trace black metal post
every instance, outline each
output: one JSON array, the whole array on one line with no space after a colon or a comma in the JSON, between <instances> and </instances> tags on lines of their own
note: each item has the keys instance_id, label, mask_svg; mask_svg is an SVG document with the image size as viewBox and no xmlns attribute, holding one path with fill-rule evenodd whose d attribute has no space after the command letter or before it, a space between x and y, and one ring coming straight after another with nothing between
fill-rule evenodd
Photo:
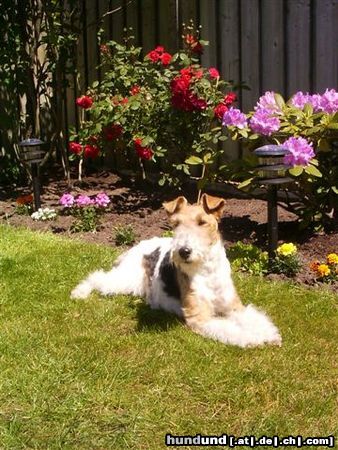
<instances>
[{"instance_id":1,"label":"black metal post","mask_svg":"<svg viewBox=\"0 0 338 450\"><path fill-rule=\"evenodd\" d=\"M37 211L41 206L40 189L40 185L38 173L38 163L34 162L32 163L31 164L31 168L32 180L34 199L34 203L35 211Z\"/></svg>"},{"instance_id":2,"label":"black metal post","mask_svg":"<svg viewBox=\"0 0 338 450\"><path fill-rule=\"evenodd\" d=\"M270 264L273 261L278 244L278 223L277 200L277 185L272 184L268 186L268 191L267 193L268 201L268 247L269 260Z\"/></svg>"}]
</instances>

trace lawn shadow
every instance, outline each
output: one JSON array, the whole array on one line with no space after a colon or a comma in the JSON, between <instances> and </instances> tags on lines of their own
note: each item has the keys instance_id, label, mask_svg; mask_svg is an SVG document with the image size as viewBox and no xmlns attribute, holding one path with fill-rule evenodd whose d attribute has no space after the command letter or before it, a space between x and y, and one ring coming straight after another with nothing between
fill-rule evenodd
<instances>
[{"instance_id":1,"label":"lawn shadow","mask_svg":"<svg viewBox=\"0 0 338 450\"><path fill-rule=\"evenodd\" d=\"M171 328L175 327L181 323L179 318L173 314L157 309L151 309L149 305L148 305L143 302L135 303L130 306L134 309L136 313L137 325L137 331L141 332L145 332L153 330L160 331L167 331Z\"/></svg>"}]
</instances>

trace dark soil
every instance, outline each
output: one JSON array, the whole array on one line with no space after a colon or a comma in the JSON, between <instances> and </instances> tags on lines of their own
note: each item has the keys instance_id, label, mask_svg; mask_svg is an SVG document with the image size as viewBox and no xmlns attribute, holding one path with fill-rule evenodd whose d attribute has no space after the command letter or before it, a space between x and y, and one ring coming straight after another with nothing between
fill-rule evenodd
<instances>
[{"instance_id":1,"label":"dark soil","mask_svg":"<svg viewBox=\"0 0 338 450\"><path fill-rule=\"evenodd\" d=\"M34 230L47 231L71 237L75 236L90 242L99 243L107 245L114 245L114 234L113 227L120 225L131 225L136 234L138 240L162 235L164 231L169 229L166 214L161 206L163 201L174 198L177 192L139 183L130 177L125 178L106 172L102 172L93 176L86 177L81 186L74 185L72 189L68 189L65 181L48 180L44 182L42 197L42 206L57 209L60 213L61 209L58 203L60 196L65 192L69 192L75 195L81 193L93 195L103 191L112 198L110 210L102 216L100 230L94 233L71 233L69 229L73 219L69 216L60 214L55 221L41 222L34 221L28 216L19 215L15 213L16 200L18 196L30 193L29 188L22 188L11 192L4 190L0 191L0 221L9 223L14 226L23 226ZM220 230L224 240L226 248L239 240L248 243L253 243L266 250L266 201L257 199L239 198L227 198L227 207L223 218L220 224ZM314 284L314 279L309 268L309 262L316 260L325 261L326 255L330 253L338 253L338 229L329 234L312 234L308 231L299 231L296 216L282 208L279 208L279 236L280 242L292 242L297 244L303 268L296 278L297 283ZM182 193L192 202L196 200L195 194L188 190ZM338 282L330 287L338 292ZM274 278L285 276L269 275Z\"/></svg>"}]
</instances>

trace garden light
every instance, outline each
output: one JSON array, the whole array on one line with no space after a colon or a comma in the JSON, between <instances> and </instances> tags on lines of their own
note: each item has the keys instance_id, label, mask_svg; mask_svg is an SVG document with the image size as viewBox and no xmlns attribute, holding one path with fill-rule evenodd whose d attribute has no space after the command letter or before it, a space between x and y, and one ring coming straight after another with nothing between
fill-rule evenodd
<instances>
[{"instance_id":1,"label":"garden light","mask_svg":"<svg viewBox=\"0 0 338 450\"><path fill-rule=\"evenodd\" d=\"M38 167L45 155L45 143L39 139L33 138L29 138L31 139L24 140L19 143L21 150L20 154L22 160L26 163L30 164L31 168L32 181L34 198L34 210L38 211L41 206L40 191L40 187L39 172Z\"/></svg>"},{"instance_id":2,"label":"garden light","mask_svg":"<svg viewBox=\"0 0 338 450\"><path fill-rule=\"evenodd\" d=\"M293 179L286 176L286 170L293 167L284 163L284 157L290 153L289 150L281 145L266 145L256 149L254 152L258 159L259 164L256 169L257 175L257 182L267 186L268 214L268 247L269 259L270 263L274 259L276 250L278 245L278 221L277 198L278 185L291 182Z\"/></svg>"}]
</instances>

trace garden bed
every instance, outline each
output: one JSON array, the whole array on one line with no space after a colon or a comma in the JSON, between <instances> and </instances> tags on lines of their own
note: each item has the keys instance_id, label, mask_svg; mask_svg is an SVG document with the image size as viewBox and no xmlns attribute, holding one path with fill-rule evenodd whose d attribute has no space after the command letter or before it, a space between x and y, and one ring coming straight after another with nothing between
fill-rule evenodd
<instances>
[{"instance_id":1,"label":"garden bed","mask_svg":"<svg viewBox=\"0 0 338 450\"><path fill-rule=\"evenodd\" d=\"M15 214L16 200L19 196L30 192L22 188L13 192L0 191L0 221L9 223L14 226L22 226L41 231L50 231L54 233L82 239L91 242L109 245L115 245L115 238L114 227L130 225L135 233L137 241L155 236L159 236L169 229L166 214L161 205L164 200L172 199L178 192L173 191L142 184L131 178L123 178L107 172L101 173L86 177L81 186L76 185L69 191L74 194L84 193L88 195L93 195L103 191L111 197L111 204L108 212L102 215L100 228L97 232L71 233L70 228L73 218L68 215L61 214L57 216L56 220L44 222L33 221L29 216ZM255 244L266 250L266 203L261 199L233 198L227 198L227 207L220 225L220 229L227 248L238 241ZM302 271L296 276L296 281L307 284L314 284L314 278L308 265L315 260L325 261L326 255L338 251L338 227L329 234L312 234L307 231L299 231L295 215L279 207L279 234L280 242L292 242L297 245L302 265ZM61 208L58 201L63 193L68 191L66 181L49 180L44 182L42 198L42 206L53 208L60 212ZM195 201L195 195L191 190L182 192L191 201ZM272 274L270 278L284 278L284 276ZM338 291L337 282L330 287Z\"/></svg>"}]
</instances>

